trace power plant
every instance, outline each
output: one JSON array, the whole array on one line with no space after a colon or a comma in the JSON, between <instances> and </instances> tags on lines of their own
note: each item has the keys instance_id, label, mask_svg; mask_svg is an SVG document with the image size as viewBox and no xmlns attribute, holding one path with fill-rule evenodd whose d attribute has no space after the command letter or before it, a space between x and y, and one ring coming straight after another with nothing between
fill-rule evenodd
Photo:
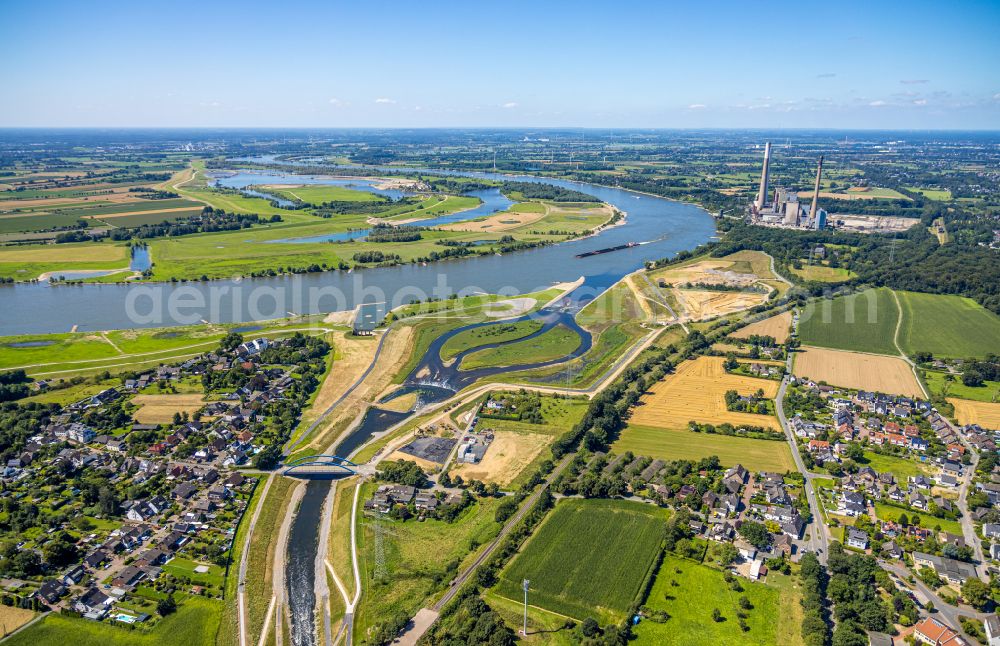
<instances>
[{"instance_id":1,"label":"power plant","mask_svg":"<svg viewBox=\"0 0 1000 646\"><path fill-rule=\"evenodd\" d=\"M818 164L811 206L808 210L800 203L798 192L775 185L772 199L768 200L770 194L768 189L771 157L771 143L766 141L760 184L757 198L749 208L751 222L755 224L788 228L823 229L826 225L827 213L818 206L823 160L821 155Z\"/></svg>"}]
</instances>

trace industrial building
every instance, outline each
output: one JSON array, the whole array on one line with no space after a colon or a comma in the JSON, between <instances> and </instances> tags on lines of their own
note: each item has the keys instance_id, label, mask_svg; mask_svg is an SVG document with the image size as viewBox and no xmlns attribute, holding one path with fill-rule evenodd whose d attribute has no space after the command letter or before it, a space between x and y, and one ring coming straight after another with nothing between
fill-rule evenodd
<instances>
[{"instance_id":1,"label":"industrial building","mask_svg":"<svg viewBox=\"0 0 1000 646\"><path fill-rule=\"evenodd\" d=\"M818 202L822 172L823 156L819 158L811 205L808 209L800 202L798 192L784 187L775 186L772 194L769 190L769 178L772 146L769 141L765 145L763 165L757 198L749 207L751 223L786 228L824 229L826 225L827 213L818 206Z\"/></svg>"}]
</instances>

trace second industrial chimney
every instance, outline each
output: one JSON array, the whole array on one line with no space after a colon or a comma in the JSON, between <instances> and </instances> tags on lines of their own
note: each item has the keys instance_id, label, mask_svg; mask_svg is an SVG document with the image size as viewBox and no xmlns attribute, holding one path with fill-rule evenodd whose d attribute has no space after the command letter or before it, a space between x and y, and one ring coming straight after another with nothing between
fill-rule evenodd
<instances>
[{"instance_id":1,"label":"second industrial chimney","mask_svg":"<svg viewBox=\"0 0 1000 646\"><path fill-rule=\"evenodd\" d=\"M810 213L810 220L815 223L818 216L818 202L820 190L820 186L823 160L822 154L819 159L816 176L813 198Z\"/></svg>"},{"instance_id":2,"label":"second industrial chimney","mask_svg":"<svg viewBox=\"0 0 1000 646\"><path fill-rule=\"evenodd\" d=\"M765 150L763 166L758 196L757 198L756 205L758 210L762 210L764 208L767 196L767 189L769 173L769 165L771 150L771 143L767 142L765 145Z\"/></svg>"}]
</instances>

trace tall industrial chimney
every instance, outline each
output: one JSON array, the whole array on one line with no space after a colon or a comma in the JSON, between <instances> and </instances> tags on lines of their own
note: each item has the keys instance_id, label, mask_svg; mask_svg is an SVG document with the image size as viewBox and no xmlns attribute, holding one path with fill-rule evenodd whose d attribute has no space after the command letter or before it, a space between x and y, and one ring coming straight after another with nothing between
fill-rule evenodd
<instances>
[{"instance_id":1,"label":"tall industrial chimney","mask_svg":"<svg viewBox=\"0 0 1000 646\"><path fill-rule=\"evenodd\" d=\"M756 203L758 210L762 210L766 202L769 171L769 165L771 149L771 143L767 142L765 146L765 150L763 166L758 196Z\"/></svg>"},{"instance_id":2,"label":"tall industrial chimney","mask_svg":"<svg viewBox=\"0 0 1000 646\"><path fill-rule=\"evenodd\" d=\"M818 202L820 190L820 186L823 160L822 154L819 159L816 175L814 193L810 213L810 222L815 224L818 216Z\"/></svg>"}]
</instances>

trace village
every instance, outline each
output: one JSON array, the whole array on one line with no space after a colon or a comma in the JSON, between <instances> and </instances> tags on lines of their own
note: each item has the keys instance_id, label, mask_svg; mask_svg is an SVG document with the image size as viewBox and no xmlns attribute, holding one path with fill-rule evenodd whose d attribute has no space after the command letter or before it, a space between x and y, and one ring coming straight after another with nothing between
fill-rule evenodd
<instances>
[{"instance_id":1,"label":"village","mask_svg":"<svg viewBox=\"0 0 1000 646\"><path fill-rule=\"evenodd\" d=\"M299 335L279 340L257 339L246 342L232 334L216 350L175 365L162 365L151 371L124 375L120 386L110 387L61 409L46 410L39 418L39 430L28 438L19 454L6 460L0 479L6 519L0 526L16 557L4 561L3 600L8 605L56 609L96 620L110 618L124 625L145 622L170 611L174 593L221 598L233 540L258 479L235 470L241 467L271 468L290 430L280 419L288 411L296 418L324 366L327 343ZM144 394L192 389L194 384L205 391L191 410L176 411L169 394ZM152 423L142 411L151 400L155 411ZM51 386L44 381L35 387L43 390Z\"/></svg>"}]
</instances>

